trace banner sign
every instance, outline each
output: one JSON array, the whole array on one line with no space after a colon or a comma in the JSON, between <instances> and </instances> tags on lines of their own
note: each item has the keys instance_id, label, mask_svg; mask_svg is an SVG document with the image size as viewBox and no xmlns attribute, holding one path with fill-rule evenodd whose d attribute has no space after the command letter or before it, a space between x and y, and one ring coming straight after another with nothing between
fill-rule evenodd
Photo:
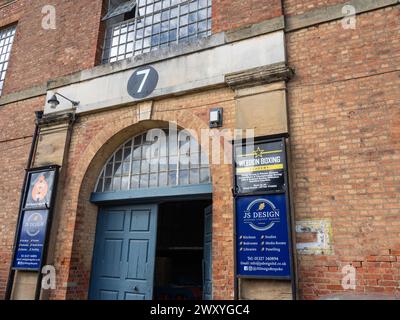
<instances>
[{"instance_id":1,"label":"banner sign","mask_svg":"<svg viewBox=\"0 0 400 320\"><path fill-rule=\"evenodd\" d=\"M236 194L250 194L275 191L276 192L280 191L284 192L285 188L285 180L284 175L285 171L285 153L283 140L278 140L278 141L255 143L254 148L248 148L244 145L235 147L235 180L236 186L235 188Z\"/></svg>"},{"instance_id":2,"label":"banner sign","mask_svg":"<svg viewBox=\"0 0 400 320\"><path fill-rule=\"evenodd\" d=\"M236 254L237 276L250 276L270 278L291 278L291 264L289 246L287 206L285 194L276 194L274 195L237 197L236 202Z\"/></svg>"},{"instance_id":3,"label":"banner sign","mask_svg":"<svg viewBox=\"0 0 400 320\"><path fill-rule=\"evenodd\" d=\"M48 208L51 206L51 201L53 190L54 185L55 171L46 171L42 172L30 172L28 182L28 190L26 196L25 209Z\"/></svg>"},{"instance_id":4,"label":"banner sign","mask_svg":"<svg viewBox=\"0 0 400 320\"><path fill-rule=\"evenodd\" d=\"M39 270L41 266L41 260L46 237L48 215L48 210L40 210L36 211L25 211L23 214L19 239L17 245L13 267L17 269L35 270Z\"/></svg>"},{"instance_id":5,"label":"banner sign","mask_svg":"<svg viewBox=\"0 0 400 320\"><path fill-rule=\"evenodd\" d=\"M27 172L27 177L24 192L23 204L17 231L18 236L15 249L13 264L13 269L28 270L32 270L39 271L42 265L42 260L46 246L47 236L55 193L55 188L58 171L58 166L51 166L45 168L33 169Z\"/></svg>"}]
</instances>

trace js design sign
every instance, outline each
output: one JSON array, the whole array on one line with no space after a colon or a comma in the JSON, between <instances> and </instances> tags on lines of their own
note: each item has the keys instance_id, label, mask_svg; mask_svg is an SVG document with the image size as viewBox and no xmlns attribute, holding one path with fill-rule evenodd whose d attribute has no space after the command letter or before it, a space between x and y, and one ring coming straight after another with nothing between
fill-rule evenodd
<instances>
[{"instance_id":1,"label":"js design sign","mask_svg":"<svg viewBox=\"0 0 400 320\"><path fill-rule=\"evenodd\" d=\"M235 190L236 194L250 194L268 192L274 191L275 192L285 191L285 180L284 176L285 170L285 153L284 142L282 139L277 141L256 143L252 149L243 145L235 147Z\"/></svg>"},{"instance_id":2,"label":"js design sign","mask_svg":"<svg viewBox=\"0 0 400 320\"><path fill-rule=\"evenodd\" d=\"M46 246L48 230L51 216L55 193L55 188L58 172L58 167L50 167L34 169L27 172L26 184L24 190L24 195L22 209L18 225L17 234L18 236L14 255L13 268L27 270L40 270L42 264L42 260Z\"/></svg>"},{"instance_id":3,"label":"js design sign","mask_svg":"<svg viewBox=\"0 0 400 320\"><path fill-rule=\"evenodd\" d=\"M19 242L18 240L14 262L14 268L19 269L40 270L41 266L41 259L43 254L43 250L45 242L48 218L48 210L40 210L38 211L26 211L23 213L23 217L20 229Z\"/></svg>"},{"instance_id":4,"label":"js design sign","mask_svg":"<svg viewBox=\"0 0 400 320\"><path fill-rule=\"evenodd\" d=\"M253 276L271 278L290 278L291 274L291 265L288 220L286 200L285 194L274 194L276 195L238 197L236 201L236 239L237 276Z\"/></svg>"}]
</instances>

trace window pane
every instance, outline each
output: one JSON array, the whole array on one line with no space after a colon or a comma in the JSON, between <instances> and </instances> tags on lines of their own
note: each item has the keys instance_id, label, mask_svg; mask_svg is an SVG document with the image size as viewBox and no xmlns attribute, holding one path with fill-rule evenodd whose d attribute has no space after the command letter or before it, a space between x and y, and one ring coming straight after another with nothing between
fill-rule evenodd
<instances>
[{"instance_id":1,"label":"window pane","mask_svg":"<svg viewBox=\"0 0 400 320\"><path fill-rule=\"evenodd\" d=\"M159 187L166 186L168 182L168 173L166 172L161 172L159 175Z\"/></svg>"},{"instance_id":2,"label":"window pane","mask_svg":"<svg viewBox=\"0 0 400 320\"><path fill-rule=\"evenodd\" d=\"M122 166L122 175L124 176L129 175L130 171L130 162L124 162Z\"/></svg>"},{"instance_id":3,"label":"window pane","mask_svg":"<svg viewBox=\"0 0 400 320\"><path fill-rule=\"evenodd\" d=\"M146 155L146 150L151 150L154 145L147 142L144 145L146 134L144 134L133 138L124 144L112 155L104 166L98 178L95 192L106 192L122 190L128 190L153 187L151 188L170 186L206 183L210 183L210 176L208 164L204 163L201 167L199 163L200 158L207 159L206 155L199 152L190 152L192 148L187 148L193 146L193 151L200 151L197 143L193 138L189 137L184 141L180 141L180 148L176 148L177 142L171 141L168 143L173 147L168 149L168 144L164 144L163 156L159 157L159 152L150 152ZM169 140L168 133L166 133L167 142Z\"/></svg>"},{"instance_id":4,"label":"window pane","mask_svg":"<svg viewBox=\"0 0 400 320\"><path fill-rule=\"evenodd\" d=\"M1 52L0 59L0 96L1 96L4 83L6 77L6 73L8 65L8 61L10 57L12 45L14 37L14 35L16 27L15 25L7 28L0 29L0 54Z\"/></svg>"},{"instance_id":5,"label":"window pane","mask_svg":"<svg viewBox=\"0 0 400 320\"><path fill-rule=\"evenodd\" d=\"M175 171L171 171L170 173L169 171L168 180L168 185L173 186L177 184L177 176L176 178L177 172Z\"/></svg>"},{"instance_id":6,"label":"window pane","mask_svg":"<svg viewBox=\"0 0 400 320\"><path fill-rule=\"evenodd\" d=\"M144 173L148 173L149 171L149 162L146 160L142 160L141 167L141 171L139 172Z\"/></svg>"},{"instance_id":7,"label":"window pane","mask_svg":"<svg viewBox=\"0 0 400 320\"><path fill-rule=\"evenodd\" d=\"M209 168L202 168L200 171L200 183L208 183L210 179L210 173Z\"/></svg>"},{"instance_id":8,"label":"window pane","mask_svg":"<svg viewBox=\"0 0 400 320\"><path fill-rule=\"evenodd\" d=\"M199 182L199 170L197 169L191 169L190 172L190 184L198 184Z\"/></svg>"},{"instance_id":9,"label":"window pane","mask_svg":"<svg viewBox=\"0 0 400 320\"><path fill-rule=\"evenodd\" d=\"M141 175L140 178L140 188L148 188L149 178L149 177L146 173L145 175Z\"/></svg>"},{"instance_id":10,"label":"window pane","mask_svg":"<svg viewBox=\"0 0 400 320\"><path fill-rule=\"evenodd\" d=\"M168 169L168 159L167 157L163 157L161 158L160 159L160 165L159 163L160 167L159 167L160 169L158 170L163 171L167 171Z\"/></svg>"},{"instance_id":11,"label":"window pane","mask_svg":"<svg viewBox=\"0 0 400 320\"><path fill-rule=\"evenodd\" d=\"M177 170L178 161L178 157L176 156L171 156L169 159L169 170Z\"/></svg>"},{"instance_id":12,"label":"window pane","mask_svg":"<svg viewBox=\"0 0 400 320\"><path fill-rule=\"evenodd\" d=\"M106 166L105 174L108 178L109 177L113 176L113 159L111 159L110 164L109 162Z\"/></svg>"},{"instance_id":13,"label":"window pane","mask_svg":"<svg viewBox=\"0 0 400 320\"><path fill-rule=\"evenodd\" d=\"M179 172L179 185L184 185L189 184L189 171L187 170L183 170Z\"/></svg>"},{"instance_id":14,"label":"window pane","mask_svg":"<svg viewBox=\"0 0 400 320\"><path fill-rule=\"evenodd\" d=\"M104 63L113 62L133 56L145 53L169 46L172 43L181 42L183 43L188 40L209 36L211 33L211 10L212 0L142 0L138 2L138 16L126 21L121 22L107 28L106 32L102 62Z\"/></svg>"},{"instance_id":15,"label":"window pane","mask_svg":"<svg viewBox=\"0 0 400 320\"><path fill-rule=\"evenodd\" d=\"M137 175L133 175L131 178L131 189L135 189L139 188L139 177L141 176Z\"/></svg>"},{"instance_id":16,"label":"window pane","mask_svg":"<svg viewBox=\"0 0 400 320\"><path fill-rule=\"evenodd\" d=\"M103 178L99 179L98 184L96 190L96 192L102 192L103 190L103 179L101 179Z\"/></svg>"},{"instance_id":17,"label":"window pane","mask_svg":"<svg viewBox=\"0 0 400 320\"><path fill-rule=\"evenodd\" d=\"M190 155L190 166L191 168L195 168L199 167L200 163L200 154L195 153Z\"/></svg>"},{"instance_id":18,"label":"window pane","mask_svg":"<svg viewBox=\"0 0 400 320\"><path fill-rule=\"evenodd\" d=\"M152 187L157 187L158 179L158 174L151 174L150 177L149 186Z\"/></svg>"},{"instance_id":19,"label":"window pane","mask_svg":"<svg viewBox=\"0 0 400 320\"><path fill-rule=\"evenodd\" d=\"M129 177L123 177L122 179L121 186L121 190L128 190L129 188Z\"/></svg>"},{"instance_id":20,"label":"window pane","mask_svg":"<svg viewBox=\"0 0 400 320\"><path fill-rule=\"evenodd\" d=\"M117 177L113 178L113 190L117 191L120 190L121 186L121 179L120 177Z\"/></svg>"},{"instance_id":21,"label":"window pane","mask_svg":"<svg viewBox=\"0 0 400 320\"><path fill-rule=\"evenodd\" d=\"M114 167L114 175L116 176L120 176L122 173L122 166L121 162L115 162Z\"/></svg>"},{"instance_id":22,"label":"window pane","mask_svg":"<svg viewBox=\"0 0 400 320\"><path fill-rule=\"evenodd\" d=\"M112 189L112 185L111 187L112 179L110 178L106 178L105 181L105 185L104 190L105 192L113 190Z\"/></svg>"}]
</instances>

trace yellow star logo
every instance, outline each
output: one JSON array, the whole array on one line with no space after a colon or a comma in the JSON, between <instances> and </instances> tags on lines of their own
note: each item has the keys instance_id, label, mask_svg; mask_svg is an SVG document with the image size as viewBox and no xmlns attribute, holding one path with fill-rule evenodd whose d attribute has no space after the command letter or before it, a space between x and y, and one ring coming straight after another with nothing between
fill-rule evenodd
<instances>
[{"instance_id":1,"label":"yellow star logo","mask_svg":"<svg viewBox=\"0 0 400 320\"><path fill-rule=\"evenodd\" d=\"M263 150L258 147L253 153L255 157L262 157L262 156L264 152L264 150Z\"/></svg>"}]
</instances>

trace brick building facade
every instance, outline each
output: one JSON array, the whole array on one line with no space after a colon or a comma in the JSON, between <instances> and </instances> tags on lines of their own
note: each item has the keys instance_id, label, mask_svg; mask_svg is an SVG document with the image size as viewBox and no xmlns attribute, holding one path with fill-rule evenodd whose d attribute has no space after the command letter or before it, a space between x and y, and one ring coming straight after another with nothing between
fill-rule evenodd
<instances>
[{"instance_id":1,"label":"brick building facade","mask_svg":"<svg viewBox=\"0 0 400 320\"><path fill-rule=\"evenodd\" d=\"M105 204L92 201L100 172L111 156L123 143L150 129L164 127L171 121L200 135L201 129L209 128L209 111L215 108L223 108L223 129L254 129L256 137L284 137L288 148L292 226L294 234L296 280L294 288L288 281L249 279L235 280L233 173L231 164L210 164L212 213L212 299L290 299L294 293L300 299L319 299L335 294L385 294L398 298L400 282L400 126L400 40L400 4L394 0L365 1L317 0L176 1L179 20L184 16L183 5L196 2L197 21L195 30L179 21L177 29L172 29L174 4L168 7L169 37L163 47L162 31L150 37L148 49L145 40L140 44L140 53L125 60L130 42L124 44L124 54L117 50L114 63L112 43L108 55L106 30L134 21L135 30L139 30L139 19L102 18L123 1L44 1L0 0L0 31L15 27L15 33L10 50L0 102L0 202L3 206L0 217L0 298L33 299L37 290L38 273L25 271L10 272L23 183L35 128L35 111L44 111L43 119L38 120L39 134L31 165L37 167L54 164L60 165L60 176L46 262L55 266L57 273L57 289L41 291L41 299L87 299L90 291L98 213ZM126 93L127 81L135 70L151 64L160 75L157 89L147 97L136 99ZM73 110L69 102L60 98L60 105L53 110L48 102L55 91L81 103ZM355 288L347 289L342 284L345 267L355 268ZM52 18L48 5L55 9L55 29L41 25ZM201 31L202 10L206 10L204 35ZM136 51L139 31L135 31L133 55ZM157 10L149 13L153 20L153 33ZM143 8L139 0L133 11ZM355 8L354 16L347 15Z\"/></svg>"}]
</instances>

